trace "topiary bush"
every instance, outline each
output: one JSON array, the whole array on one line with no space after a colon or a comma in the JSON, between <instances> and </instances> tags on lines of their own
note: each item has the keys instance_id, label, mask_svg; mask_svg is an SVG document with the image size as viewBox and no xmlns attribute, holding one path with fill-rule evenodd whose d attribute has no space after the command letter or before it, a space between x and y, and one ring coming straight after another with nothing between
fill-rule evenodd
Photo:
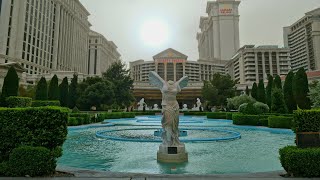
<instances>
[{"instance_id":1,"label":"topiary bush","mask_svg":"<svg viewBox=\"0 0 320 180\"><path fill-rule=\"evenodd\" d=\"M207 113L207 118L212 119L226 119L226 112L211 112Z\"/></svg>"},{"instance_id":2,"label":"topiary bush","mask_svg":"<svg viewBox=\"0 0 320 180\"><path fill-rule=\"evenodd\" d=\"M9 160L7 164L8 165L7 170L8 170L6 175L13 176L18 177L16 176L23 177L27 175L28 175L32 177L37 176L41 176L53 174L55 171L56 166L56 162L54 154L48 149L44 147L40 147L20 146L22 147L15 148L10 155Z\"/></svg>"},{"instance_id":3,"label":"topiary bush","mask_svg":"<svg viewBox=\"0 0 320 180\"><path fill-rule=\"evenodd\" d=\"M256 112L258 113L256 114L264 114L269 112L269 106L266 104L259 102L257 102L253 104L254 107Z\"/></svg>"},{"instance_id":4,"label":"topiary bush","mask_svg":"<svg viewBox=\"0 0 320 180\"><path fill-rule=\"evenodd\" d=\"M35 100L37 101L32 101L32 107L36 107L51 106L60 106L60 101L47 101Z\"/></svg>"},{"instance_id":5,"label":"topiary bush","mask_svg":"<svg viewBox=\"0 0 320 180\"><path fill-rule=\"evenodd\" d=\"M226 119L228 120L232 120L232 115L236 113L232 113L228 112L230 113L226 113Z\"/></svg>"},{"instance_id":6,"label":"topiary bush","mask_svg":"<svg viewBox=\"0 0 320 180\"><path fill-rule=\"evenodd\" d=\"M31 107L32 103L32 98L24 97L11 96L11 97L6 98L6 103L9 108L28 107Z\"/></svg>"},{"instance_id":7,"label":"topiary bush","mask_svg":"<svg viewBox=\"0 0 320 180\"><path fill-rule=\"evenodd\" d=\"M293 126L293 130L296 132L320 132L320 111L318 110L296 110L298 111L294 111Z\"/></svg>"},{"instance_id":8,"label":"topiary bush","mask_svg":"<svg viewBox=\"0 0 320 180\"><path fill-rule=\"evenodd\" d=\"M298 148L295 146L288 146L279 150L280 157L280 161L283 167L287 172L289 175L297 177L320 177L320 168L319 164L320 160L320 148L308 148L302 149Z\"/></svg>"},{"instance_id":9,"label":"topiary bush","mask_svg":"<svg viewBox=\"0 0 320 180\"><path fill-rule=\"evenodd\" d=\"M293 117L277 116L270 116L268 119L268 127L273 128L282 128L291 129L293 124Z\"/></svg>"},{"instance_id":10,"label":"topiary bush","mask_svg":"<svg viewBox=\"0 0 320 180\"><path fill-rule=\"evenodd\" d=\"M227 101L227 105L228 109L233 110L238 110L240 105L244 104L245 103L255 103L256 101L253 97L246 95L239 95L241 96L237 96L232 98L228 98Z\"/></svg>"},{"instance_id":11,"label":"topiary bush","mask_svg":"<svg viewBox=\"0 0 320 180\"><path fill-rule=\"evenodd\" d=\"M69 115L70 117L74 117L76 118L78 123L77 125L90 124L91 122L91 118L90 114L86 113L70 113Z\"/></svg>"},{"instance_id":12,"label":"topiary bush","mask_svg":"<svg viewBox=\"0 0 320 180\"><path fill-rule=\"evenodd\" d=\"M0 152L0 162L8 160L10 152L14 149L22 145L31 146L42 146L52 150L63 145L63 143L66 139L67 135L68 109L61 108L55 107L41 107L37 108L0 108Z\"/></svg>"}]
</instances>

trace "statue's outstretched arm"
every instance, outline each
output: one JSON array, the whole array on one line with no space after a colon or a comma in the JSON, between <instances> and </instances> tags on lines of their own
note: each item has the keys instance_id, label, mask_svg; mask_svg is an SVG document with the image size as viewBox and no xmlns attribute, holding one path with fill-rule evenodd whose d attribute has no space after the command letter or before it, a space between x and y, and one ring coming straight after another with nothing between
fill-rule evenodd
<instances>
[{"instance_id":1,"label":"statue's outstretched arm","mask_svg":"<svg viewBox=\"0 0 320 180\"><path fill-rule=\"evenodd\" d=\"M182 88L187 87L189 79L188 76L186 76L182 77L178 82L177 80L176 84L179 90L179 92Z\"/></svg>"},{"instance_id":2,"label":"statue's outstretched arm","mask_svg":"<svg viewBox=\"0 0 320 180\"><path fill-rule=\"evenodd\" d=\"M163 87L165 83L165 82L156 72L152 71L149 73L149 83L157 87L161 90Z\"/></svg>"}]
</instances>

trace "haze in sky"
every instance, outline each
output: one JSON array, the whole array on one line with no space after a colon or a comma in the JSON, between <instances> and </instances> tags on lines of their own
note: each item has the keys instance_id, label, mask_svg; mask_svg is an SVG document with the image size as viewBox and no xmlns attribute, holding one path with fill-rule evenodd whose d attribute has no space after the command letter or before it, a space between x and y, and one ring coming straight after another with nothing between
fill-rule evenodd
<instances>
[{"instance_id":1,"label":"haze in sky","mask_svg":"<svg viewBox=\"0 0 320 180\"><path fill-rule=\"evenodd\" d=\"M198 60L198 44L196 38L196 34L199 30L200 16L206 16L206 6L207 0L80 0L90 13L89 21L92 25L91 29L102 34L109 40L114 42L118 46L118 50L122 56L122 60L128 62L141 59L148 60L152 60L152 56L168 48L173 48L189 56L189 60ZM283 27L290 25L304 16L305 13L312 10L320 7L320 0L242 0L239 7L240 19L240 45L252 44L259 45L276 45L283 46Z\"/></svg>"}]
</instances>

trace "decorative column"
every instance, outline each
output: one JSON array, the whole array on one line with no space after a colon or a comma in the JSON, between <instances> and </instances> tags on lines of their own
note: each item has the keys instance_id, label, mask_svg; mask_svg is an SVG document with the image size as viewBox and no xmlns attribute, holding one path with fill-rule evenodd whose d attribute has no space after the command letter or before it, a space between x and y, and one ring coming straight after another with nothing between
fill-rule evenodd
<instances>
[{"instance_id":1,"label":"decorative column","mask_svg":"<svg viewBox=\"0 0 320 180\"><path fill-rule=\"evenodd\" d=\"M262 59L263 73L263 82L266 78L267 80L266 73L265 60L265 52L262 52Z\"/></svg>"},{"instance_id":2,"label":"decorative column","mask_svg":"<svg viewBox=\"0 0 320 180\"><path fill-rule=\"evenodd\" d=\"M164 80L167 81L167 62L164 62Z\"/></svg>"},{"instance_id":3,"label":"decorative column","mask_svg":"<svg viewBox=\"0 0 320 180\"><path fill-rule=\"evenodd\" d=\"M279 52L276 52L276 56L277 68L277 72L279 76L281 75L280 66Z\"/></svg>"},{"instance_id":4,"label":"decorative column","mask_svg":"<svg viewBox=\"0 0 320 180\"><path fill-rule=\"evenodd\" d=\"M177 80L176 75L176 62L173 63L174 69L174 82L178 81Z\"/></svg>"},{"instance_id":5,"label":"decorative column","mask_svg":"<svg viewBox=\"0 0 320 180\"><path fill-rule=\"evenodd\" d=\"M256 82L259 82L259 70L258 61L258 57L257 52L253 52L255 53L255 63L256 69L255 67L256 71Z\"/></svg>"},{"instance_id":6,"label":"decorative column","mask_svg":"<svg viewBox=\"0 0 320 180\"><path fill-rule=\"evenodd\" d=\"M273 75L273 69L272 56L272 52L269 52L269 61L270 71L270 75L274 76Z\"/></svg>"}]
</instances>

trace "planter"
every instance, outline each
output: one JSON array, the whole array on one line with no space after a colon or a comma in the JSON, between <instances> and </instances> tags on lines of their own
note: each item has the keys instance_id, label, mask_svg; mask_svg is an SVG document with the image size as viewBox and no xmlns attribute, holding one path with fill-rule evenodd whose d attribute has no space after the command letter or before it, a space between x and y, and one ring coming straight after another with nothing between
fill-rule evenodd
<instances>
[{"instance_id":1,"label":"planter","mask_svg":"<svg viewBox=\"0 0 320 180\"><path fill-rule=\"evenodd\" d=\"M297 132L296 135L296 143L299 148L303 148L316 147L320 147L320 132Z\"/></svg>"}]
</instances>

